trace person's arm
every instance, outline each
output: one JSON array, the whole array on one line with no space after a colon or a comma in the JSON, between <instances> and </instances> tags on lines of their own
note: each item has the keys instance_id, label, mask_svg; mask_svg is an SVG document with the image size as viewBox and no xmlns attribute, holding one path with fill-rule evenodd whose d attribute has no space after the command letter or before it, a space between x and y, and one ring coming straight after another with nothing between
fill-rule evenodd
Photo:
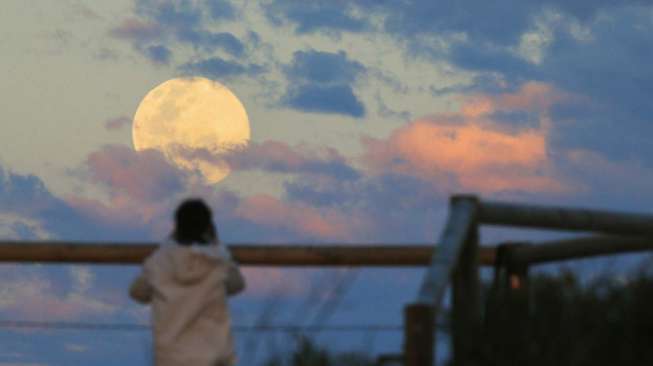
<instances>
[{"instance_id":1,"label":"person's arm","mask_svg":"<svg viewBox=\"0 0 653 366\"><path fill-rule=\"evenodd\" d=\"M221 257L225 260L227 267L227 276L225 281L226 291L228 295L234 295L241 292L245 289L245 280L237 264L234 260L226 244L222 243L218 243L218 251Z\"/></svg>"},{"instance_id":2,"label":"person's arm","mask_svg":"<svg viewBox=\"0 0 653 366\"><path fill-rule=\"evenodd\" d=\"M146 304L150 302L152 298L153 289L142 272L130 285L129 294L132 299L142 304Z\"/></svg>"},{"instance_id":3,"label":"person's arm","mask_svg":"<svg viewBox=\"0 0 653 366\"><path fill-rule=\"evenodd\" d=\"M227 295L235 295L241 292L245 289L245 280L237 264L233 262L229 261L227 264L227 277L225 283Z\"/></svg>"}]
</instances>

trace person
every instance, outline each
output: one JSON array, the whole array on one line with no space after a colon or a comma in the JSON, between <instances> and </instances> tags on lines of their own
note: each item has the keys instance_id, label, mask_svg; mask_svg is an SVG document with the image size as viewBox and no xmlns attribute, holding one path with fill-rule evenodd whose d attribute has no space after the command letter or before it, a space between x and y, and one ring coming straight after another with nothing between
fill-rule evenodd
<instances>
[{"instance_id":1,"label":"person","mask_svg":"<svg viewBox=\"0 0 653 366\"><path fill-rule=\"evenodd\" d=\"M221 244L208 206L201 199L190 199L182 202L175 213L175 227L171 237L144 261L142 271L130 286L129 294L136 301L144 304L151 303L155 360L155 366L178 366L183 365L206 366L230 366L236 362L226 297L242 292L245 286L244 278L225 244Z\"/></svg>"}]
</instances>

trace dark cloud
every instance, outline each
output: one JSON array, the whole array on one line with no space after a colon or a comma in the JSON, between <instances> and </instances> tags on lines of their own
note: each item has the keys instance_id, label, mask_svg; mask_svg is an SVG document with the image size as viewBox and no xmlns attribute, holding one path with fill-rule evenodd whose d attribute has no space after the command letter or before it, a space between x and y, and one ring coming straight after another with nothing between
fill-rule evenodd
<instances>
[{"instance_id":1,"label":"dark cloud","mask_svg":"<svg viewBox=\"0 0 653 366\"><path fill-rule=\"evenodd\" d=\"M262 66L255 64L244 64L234 61L225 60L219 57L212 57L203 60L185 63L179 66L179 70L185 74L196 76L203 76L214 79L222 80L244 75L253 76L260 74L263 70Z\"/></svg>"},{"instance_id":2,"label":"dark cloud","mask_svg":"<svg viewBox=\"0 0 653 366\"><path fill-rule=\"evenodd\" d=\"M236 15L236 10L229 0L206 0L206 4L209 10L209 13L212 19L217 20L231 20L235 19Z\"/></svg>"},{"instance_id":3,"label":"dark cloud","mask_svg":"<svg viewBox=\"0 0 653 366\"><path fill-rule=\"evenodd\" d=\"M357 61L348 58L346 52L342 51L334 53L312 50L306 51L296 51L293 55L293 62L285 68L284 72L289 80L295 82L317 83L328 84L351 84L362 74L366 71L365 67Z\"/></svg>"},{"instance_id":4,"label":"dark cloud","mask_svg":"<svg viewBox=\"0 0 653 366\"><path fill-rule=\"evenodd\" d=\"M171 60L172 50L181 45L187 45L200 52L200 61L188 60L178 66L184 72L199 72L209 75L227 75L231 77L243 75L256 75L261 67L253 64L244 65L237 61L246 57L247 47L237 36L229 32L214 32L215 21L235 19L236 10L230 2L221 0L192 1L188 0L173 1L145 0L135 0L134 17L128 18L108 32L111 36L131 42L134 48L155 64L168 64ZM215 51L221 51L224 55L215 55ZM226 55L234 59L224 59Z\"/></svg>"},{"instance_id":5,"label":"dark cloud","mask_svg":"<svg viewBox=\"0 0 653 366\"><path fill-rule=\"evenodd\" d=\"M600 11L608 13L624 5L648 4L646 0L634 0L623 2L616 2L608 0L580 0L576 1L556 0L502 0L490 2L479 0L448 0L436 2L425 0L387 1L364 0L344 3L326 1L299 3L287 0L275 0L263 7L267 18L277 26L288 24L294 25L296 33L328 32L356 32L382 30L405 40L411 40L418 36L466 34L473 43L484 42L501 45L514 45L525 31L531 28L536 17L548 11L561 13L582 22L592 21ZM382 19L381 30L373 26L373 18Z\"/></svg>"},{"instance_id":6,"label":"dark cloud","mask_svg":"<svg viewBox=\"0 0 653 366\"><path fill-rule=\"evenodd\" d=\"M267 19L275 25L281 25L289 23L293 25L296 33L300 34L313 33L322 31L331 32L338 32L342 31L355 32L361 32L371 28L369 20L360 15L354 15L355 6L353 6L348 3L330 1L326 0L305 2L298 2L290 0L275 0L263 6Z\"/></svg>"},{"instance_id":7,"label":"dark cloud","mask_svg":"<svg viewBox=\"0 0 653 366\"><path fill-rule=\"evenodd\" d=\"M515 54L514 51L504 48L486 47L470 42L454 44L448 56L450 62L459 67L465 69L483 72L499 72L511 81L513 85L528 80L538 79L538 71L537 67Z\"/></svg>"},{"instance_id":8,"label":"dark cloud","mask_svg":"<svg viewBox=\"0 0 653 366\"><path fill-rule=\"evenodd\" d=\"M38 176L15 174L0 167L0 214L11 214L23 218L36 221L49 236L65 240L103 240L142 239L145 235L143 229L130 226L124 226L119 228L108 226L101 222L92 219L67 201L52 194ZM28 239L34 236L32 229L23 225L18 221L14 230L20 239Z\"/></svg>"},{"instance_id":9,"label":"dark cloud","mask_svg":"<svg viewBox=\"0 0 653 366\"><path fill-rule=\"evenodd\" d=\"M284 72L289 83L286 93L282 98L282 103L294 109L306 112L323 113L332 113L346 115L357 118L363 117L365 113L365 106L354 93L353 86L357 79L366 74L366 68L357 61L349 59L345 52L332 53L313 50L306 51L296 51L290 64L284 67Z\"/></svg>"},{"instance_id":10,"label":"dark cloud","mask_svg":"<svg viewBox=\"0 0 653 366\"><path fill-rule=\"evenodd\" d=\"M147 58L151 61L156 64L160 64L167 65L170 61L172 53L167 47L160 45L153 45L145 48L143 52Z\"/></svg>"},{"instance_id":11,"label":"dark cloud","mask_svg":"<svg viewBox=\"0 0 653 366\"><path fill-rule=\"evenodd\" d=\"M351 86L347 85L330 85L322 86L324 85L307 84L309 85L290 86L286 94L283 98L283 103L291 108L305 112L342 114L356 118L360 118L365 116L365 108L363 104L353 92Z\"/></svg>"},{"instance_id":12,"label":"dark cloud","mask_svg":"<svg viewBox=\"0 0 653 366\"><path fill-rule=\"evenodd\" d=\"M221 49L235 57L239 57L243 55L245 50L245 47L243 43L231 33L225 32L218 33L206 31L202 31L191 29L186 29L178 32L177 37L181 41L190 43L196 47L211 52L217 49Z\"/></svg>"}]
</instances>

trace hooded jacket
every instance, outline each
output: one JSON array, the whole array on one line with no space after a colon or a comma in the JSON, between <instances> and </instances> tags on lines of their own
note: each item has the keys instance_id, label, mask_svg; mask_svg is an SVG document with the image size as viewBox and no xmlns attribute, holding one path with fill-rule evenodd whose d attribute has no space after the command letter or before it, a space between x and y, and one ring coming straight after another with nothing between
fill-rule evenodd
<instances>
[{"instance_id":1,"label":"hooded jacket","mask_svg":"<svg viewBox=\"0 0 653 366\"><path fill-rule=\"evenodd\" d=\"M236 363L227 302L227 297L243 290L245 286L244 280L236 264L231 259L225 246L216 244L183 246L174 243L162 245L144 261L142 273L135 279L130 288L130 297L141 303L151 303L155 359L155 366L227 366Z\"/></svg>"}]
</instances>

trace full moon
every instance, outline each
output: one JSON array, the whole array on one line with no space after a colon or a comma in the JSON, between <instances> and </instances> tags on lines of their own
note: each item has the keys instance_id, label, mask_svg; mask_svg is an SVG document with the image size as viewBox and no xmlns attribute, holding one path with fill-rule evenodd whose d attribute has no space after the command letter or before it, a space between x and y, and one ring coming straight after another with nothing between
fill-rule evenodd
<instances>
[{"instance_id":1,"label":"full moon","mask_svg":"<svg viewBox=\"0 0 653 366\"><path fill-rule=\"evenodd\" d=\"M202 150L214 156L233 148L246 146L250 138L250 129L248 117L244 107L238 98L226 87L218 82L199 77L171 79L159 85L147 93L139 105L133 118L132 135L135 150L155 149L161 151L169 161L182 168L199 172L208 183L218 183L230 173L227 163L216 158L207 159L193 156L192 150Z\"/></svg>"}]
</instances>

